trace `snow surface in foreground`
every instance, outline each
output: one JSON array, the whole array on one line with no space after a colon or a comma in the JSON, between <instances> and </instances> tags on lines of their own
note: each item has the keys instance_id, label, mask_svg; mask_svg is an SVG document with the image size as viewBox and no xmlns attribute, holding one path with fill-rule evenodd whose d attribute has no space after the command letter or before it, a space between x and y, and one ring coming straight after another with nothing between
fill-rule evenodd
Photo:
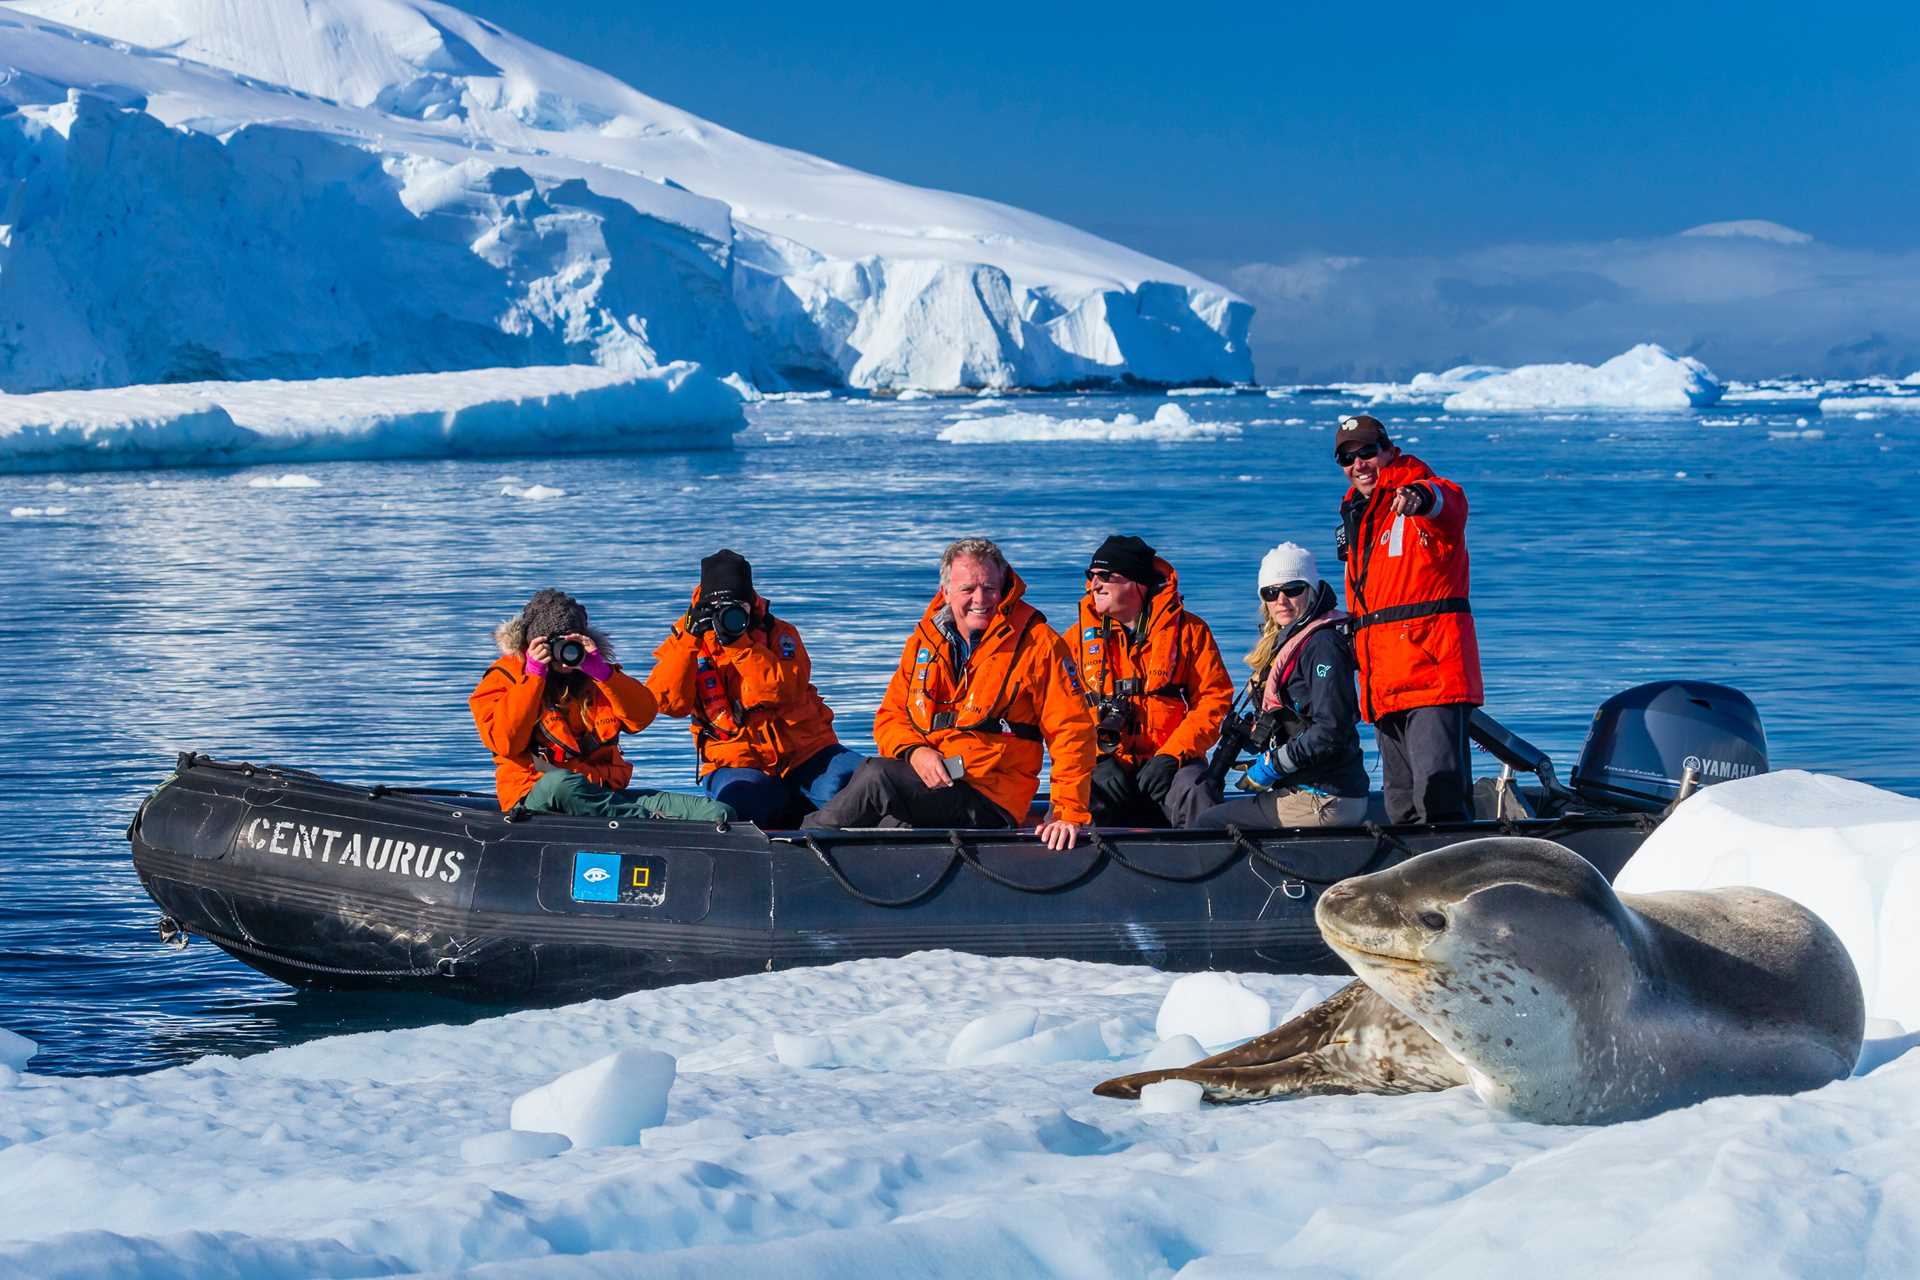
<instances>
[{"instance_id":1,"label":"snow surface in foreground","mask_svg":"<svg viewBox=\"0 0 1920 1280\"><path fill-rule=\"evenodd\" d=\"M1447 411L1523 411L1545 409L1684 409L1715 404L1725 387L1703 363L1690 357L1676 357L1657 344L1640 344L1596 367L1572 363L1529 365L1471 380L1443 400Z\"/></svg>"},{"instance_id":2,"label":"snow surface in foreground","mask_svg":"<svg viewBox=\"0 0 1920 1280\"><path fill-rule=\"evenodd\" d=\"M1521 1256L1538 1275L1909 1276L1920 1273L1920 1058L1909 1037L1870 1044L1858 1076L1794 1098L1722 1098L1648 1120L1595 1129L1504 1121L1464 1089L1420 1096L1328 1098L1192 1111L1190 1096L1130 1104L1091 1097L1094 1082L1144 1063L1192 1060L1198 1023L1241 1030L1231 1011L1262 999L1277 1022L1334 991L1342 979L1249 975L1239 984L1131 968L938 952L686 986L477 1023L333 1038L240 1060L218 1057L141 1077L0 1079L0 1275L272 1277L456 1272L503 1277L726 1275L731 1280L864 1276L1402 1276L1420 1280L1493 1275ZM1816 871L1875 902L1881 921L1912 937L1920 902L1884 872L1914 872L1912 801L1830 778L1785 774L1709 788L1653 836L1639 855L1664 875L1684 870L1687 852L1712 843L1746 850L1762 873ZM619 1146L574 1147L537 1126L591 1124L594 1090L617 1082L666 1100L665 1116L619 1116ZM1914 973L1888 969L1881 995L1911 1001Z\"/></svg>"},{"instance_id":3,"label":"snow surface in foreground","mask_svg":"<svg viewBox=\"0 0 1920 1280\"><path fill-rule=\"evenodd\" d=\"M0 472L381 458L566 453L724 447L745 424L739 391L694 365L679 364L656 370L628 372L592 366L496 369L308 381L205 382L0 396ZM307 477L281 477L282 485L314 484Z\"/></svg>"}]
</instances>

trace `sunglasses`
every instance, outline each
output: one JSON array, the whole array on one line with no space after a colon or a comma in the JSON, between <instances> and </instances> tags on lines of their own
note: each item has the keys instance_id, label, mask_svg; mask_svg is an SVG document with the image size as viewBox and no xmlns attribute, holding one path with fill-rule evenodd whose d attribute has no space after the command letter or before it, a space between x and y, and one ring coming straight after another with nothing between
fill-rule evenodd
<instances>
[{"instance_id":1,"label":"sunglasses","mask_svg":"<svg viewBox=\"0 0 1920 1280\"><path fill-rule=\"evenodd\" d=\"M1263 601L1271 603L1283 595L1290 599L1298 598L1309 589L1309 583L1297 580L1289 583L1263 586L1259 588L1259 595Z\"/></svg>"},{"instance_id":2,"label":"sunglasses","mask_svg":"<svg viewBox=\"0 0 1920 1280\"><path fill-rule=\"evenodd\" d=\"M1089 582L1106 583L1130 581L1124 575L1107 569L1089 569L1086 576Z\"/></svg>"},{"instance_id":3,"label":"sunglasses","mask_svg":"<svg viewBox=\"0 0 1920 1280\"><path fill-rule=\"evenodd\" d=\"M1357 461L1375 458L1380 453L1380 446L1376 444L1368 444L1351 450L1343 451L1338 455L1337 460L1340 466L1348 467Z\"/></svg>"}]
</instances>

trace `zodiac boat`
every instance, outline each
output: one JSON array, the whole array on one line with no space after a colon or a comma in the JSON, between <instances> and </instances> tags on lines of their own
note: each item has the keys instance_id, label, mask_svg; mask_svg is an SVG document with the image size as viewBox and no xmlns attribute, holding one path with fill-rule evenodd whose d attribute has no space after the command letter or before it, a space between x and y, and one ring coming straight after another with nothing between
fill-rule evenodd
<instances>
[{"instance_id":1,"label":"zodiac boat","mask_svg":"<svg viewBox=\"0 0 1920 1280\"><path fill-rule=\"evenodd\" d=\"M217 761L191 752L143 803L128 830L136 872L163 913L161 937L180 945L197 934L265 974L300 987L417 989L493 1002L547 1003L784 968L940 948L1201 970L1337 973L1342 967L1321 942L1312 913L1320 892L1339 880L1480 834L1513 833L1556 839L1614 877L1671 804L1696 785L1766 769L1765 742L1750 701L1724 686L1675 681L1628 690L1600 708L1571 787L1560 786L1545 755L1479 714L1473 737L1507 767L1477 788L1484 819L1440 825L1217 831L1102 829L1070 851L1049 852L1030 833L1005 830L762 830L755 826L501 813L491 793L341 784L295 768ZM1533 771L1538 785L1518 785L1516 768Z\"/></svg>"}]
</instances>

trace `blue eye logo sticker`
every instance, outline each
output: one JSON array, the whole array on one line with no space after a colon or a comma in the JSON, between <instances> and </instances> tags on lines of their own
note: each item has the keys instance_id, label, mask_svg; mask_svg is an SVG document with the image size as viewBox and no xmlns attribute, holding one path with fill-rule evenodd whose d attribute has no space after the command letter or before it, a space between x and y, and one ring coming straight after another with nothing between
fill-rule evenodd
<instances>
[{"instance_id":1,"label":"blue eye logo sticker","mask_svg":"<svg viewBox=\"0 0 1920 1280\"><path fill-rule=\"evenodd\" d=\"M614 853L581 851L575 854L572 896L575 901L613 903L619 901L619 887L618 878L621 867L620 855Z\"/></svg>"}]
</instances>

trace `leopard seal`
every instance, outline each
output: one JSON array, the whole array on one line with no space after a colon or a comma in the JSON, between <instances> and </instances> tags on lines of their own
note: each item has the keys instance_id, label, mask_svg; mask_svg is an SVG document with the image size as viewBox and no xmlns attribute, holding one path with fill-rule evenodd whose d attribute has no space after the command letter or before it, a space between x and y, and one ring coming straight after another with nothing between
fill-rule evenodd
<instances>
[{"instance_id":1,"label":"leopard seal","mask_svg":"<svg viewBox=\"0 0 1920 1280\"><path fill-rule=\"evenodd\" d=\"M1339 1093L1408 1093L1469 1085L1487 1105L1514 1118L1543 1123L1598 1124L1641 1118L1717 1096L1793 1093L1848 1076L1863 1042L1865 1010L1860 980L1844 947L1825 922L1793 900L1753 887L1621 895L1580 855L1550 840L1493 837L1466 841L1336 885L1321 897L1314 914L1324 939L1360 980L1263 1037L1188 1067L1119 1077L1094 1089L1104 1096L1130 1097L1158 1079L1193 1079L1215 1102Z\"/></svg>"}]
</instances>

